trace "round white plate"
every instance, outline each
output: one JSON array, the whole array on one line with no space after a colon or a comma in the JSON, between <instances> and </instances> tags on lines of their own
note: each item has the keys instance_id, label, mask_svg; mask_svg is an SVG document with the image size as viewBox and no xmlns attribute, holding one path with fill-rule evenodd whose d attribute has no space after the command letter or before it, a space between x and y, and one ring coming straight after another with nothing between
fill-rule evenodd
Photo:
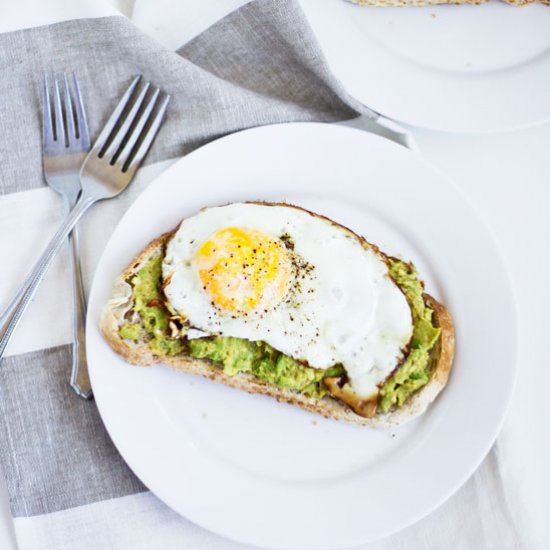
<instances>
[{"instance_id":1,"label":"round white plate","mask_svg":"<svg viewBox=\"0 0 550 550\"><path fill-rule=\"evenodd\" d=\"M377 8L357 6L343 0L300 0L332 69L349 93L371 108L390 118L422 127L454 132L484 132L514 129L550 120L550 7L542 4L516 8L495 0L481 6L449 5L418 8Z\"/></svg>"},{"instance_id":2,"label":"round white plate","mask_svg":"<svg viewBox=\"0 0 550 550\"><path fill-rule=\"evenodd\" d=\"M469 477L490 448L498 432L511 395L515 371L516 315L506 270L487 229L455 187L420 158L399 145L355 129L317 124L291 124L258 128L220 139L185 157L152 183L130 208L114 232L98 266L90 298L87 333L88 362L98 407L115 445L138 477L160 498L180 514L216 533L261 547L314 549L344 547L377 539L413 523L443 502ZM149 241L204 206L254 199L292 202L322 213L361 233L390 253L414 260L426 282L427 289L448 306L456 322L458 349L449 386L425 415L400 429L376 431L327 420L263 396L254 396L161 366L140 368L126 364L106 345L97 328L99 316L116 276Z\"/></svg>"}]
</instances>

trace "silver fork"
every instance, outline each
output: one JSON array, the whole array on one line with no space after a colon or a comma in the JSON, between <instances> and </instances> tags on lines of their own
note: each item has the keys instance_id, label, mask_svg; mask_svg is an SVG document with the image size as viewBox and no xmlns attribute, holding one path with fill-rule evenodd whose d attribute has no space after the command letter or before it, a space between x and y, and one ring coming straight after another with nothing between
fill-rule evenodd
<instances>
[{"instance_id":1,"label":"silver fork","mask_svg":"<svg viewBox=\"0 0 550 550\"><path fill-rule=\"evenodd\" d=\"M90 137L82 98L77 78L73 72L73 94L71 94L69 83L65 74L63 76L63 95L61 94L58 80L54 78L53 97L53 106L47 75L43 78L43 163L45 178L49 186L64 197L66 205L69 210L74 206L81 190L79 174L84 160L90 148ZM85 344L85 300L81 276L77 227L75 226L70 236L70 269L73 274L73 344L70 383L77 394L88 400L92 395L86 361ZM31 282L29 276L0 317L0 327L7 322L21 299L26 288Z\"/></svg>"},{"instance_id":2,"label":"silver fork","mask_svg":"<svg viewBox=\"0 0 550 550\"><path fill-rule=\"evenodd\" d=\"M90 146L90 139L84 106L77 78L73 72L73 94L71 94L67 76L63 74L63 100L61 97L58 80L54 79L53 98L53 109L52 105L47 77L44 78L43 119L43 162L45 178L49 186L63 197L68 211L74 207L81 190L79 172ZM86 307L79 256L79 240L76 225L69 236L70 254L70 269L72 274L73 294L73 317L72 321L73 339L70 384L77 394L86 399L91 399L92 393L86 361L85 338L85 327Z\"/></svg>"},{"instance_id":3,"label":"silver fork","mask_svg":"<svg viewBox=\"0 0 550 550\"><path fill-rule=\"evenodd\" d=\"M160 88L149 94L150 82L138 87L141 77L137 75L118 104L85 160L80 173L82 191L76 204L71 210L28 276L20 291L21 297L13 311L0 317L5 320L0 326L0 360L12 335L43 277L59 249L83 214L96 202L117 196L128 186L151 145L161 125L170 97L164 94L161 98Z\"/></svg>"}]
</instances>

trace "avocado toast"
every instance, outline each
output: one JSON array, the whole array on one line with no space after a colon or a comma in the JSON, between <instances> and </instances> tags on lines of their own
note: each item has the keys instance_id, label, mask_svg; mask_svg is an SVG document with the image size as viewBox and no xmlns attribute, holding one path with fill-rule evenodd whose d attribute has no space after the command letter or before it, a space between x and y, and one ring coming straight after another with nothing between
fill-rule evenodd
<instances>
[{"instance_id":1,"label":"avocado toast","mask_svg":"<svg viewBox=\"0 0 550 550\"><path fill-rule=\"evenodd\" d=\"M404 295L411 310L414 331L400 363L381 383L375 399L361 400L348 391L346 369L339 363L324 368L312 368L307 363L282 353L266 342L220 335L206 335L191 337L192 330L167 300L165 289L171 277L163 280L163 264L168 243L174 238L176 230L167 233L152 241L121 274L115 284L112 297L104 309L101 321L101 331L113 349L130 363L146 366L161 362L183 372L202 375L215 381L253 393L265 394L323 416L367 426L381 427L399 424L422 413L445 386L452 364L454 349L454 332L451 318L446 308L424 292L413 265L383 254L374 246L342 226L338 226L360 241L364 247L374 249L387 263L389 274Z\"/></svg>"}]
</instances>

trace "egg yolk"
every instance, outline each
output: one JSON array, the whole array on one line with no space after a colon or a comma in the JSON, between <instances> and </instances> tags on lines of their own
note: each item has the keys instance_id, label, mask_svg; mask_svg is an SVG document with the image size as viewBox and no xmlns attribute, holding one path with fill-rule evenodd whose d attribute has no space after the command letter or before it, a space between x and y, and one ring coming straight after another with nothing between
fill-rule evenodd
<instances>
[{"instance_id":1,"label":"egg yolk","mask_svg":"<svg viewBox=\"0 0 550 550\"><path fill-rule=\"evenodd\" d=\"M269 309L281 302L287 291L293 272L291 259L285 247L280 241L254 229L242 227L230 227L217 230L198 250L195 259L197 270L204 289L208 294L213 305L220 309L235 315L242 315L257 309Z\"/></svg>"}]
</instances>

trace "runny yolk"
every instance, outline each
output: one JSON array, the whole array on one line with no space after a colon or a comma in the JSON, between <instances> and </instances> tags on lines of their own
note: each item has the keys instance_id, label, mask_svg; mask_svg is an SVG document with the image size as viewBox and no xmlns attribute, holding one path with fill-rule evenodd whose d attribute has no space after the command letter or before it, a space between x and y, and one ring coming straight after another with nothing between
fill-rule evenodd
<instances>
[{"instance_id":1,"label":"runny yolk","mask_svg":"<svg viewBox=\"0 0 550 550\"><path fill-rule=\"evenodd\" d=\"M197 251L195 262L201 282L213 305L219 309L234 315L243 315L256 309L269 309L281 302L287 291L293 272L291 259L284 245L278 240L257 230L244 227L227 227L216 231Z\"/></svg>"}]
</instances>

